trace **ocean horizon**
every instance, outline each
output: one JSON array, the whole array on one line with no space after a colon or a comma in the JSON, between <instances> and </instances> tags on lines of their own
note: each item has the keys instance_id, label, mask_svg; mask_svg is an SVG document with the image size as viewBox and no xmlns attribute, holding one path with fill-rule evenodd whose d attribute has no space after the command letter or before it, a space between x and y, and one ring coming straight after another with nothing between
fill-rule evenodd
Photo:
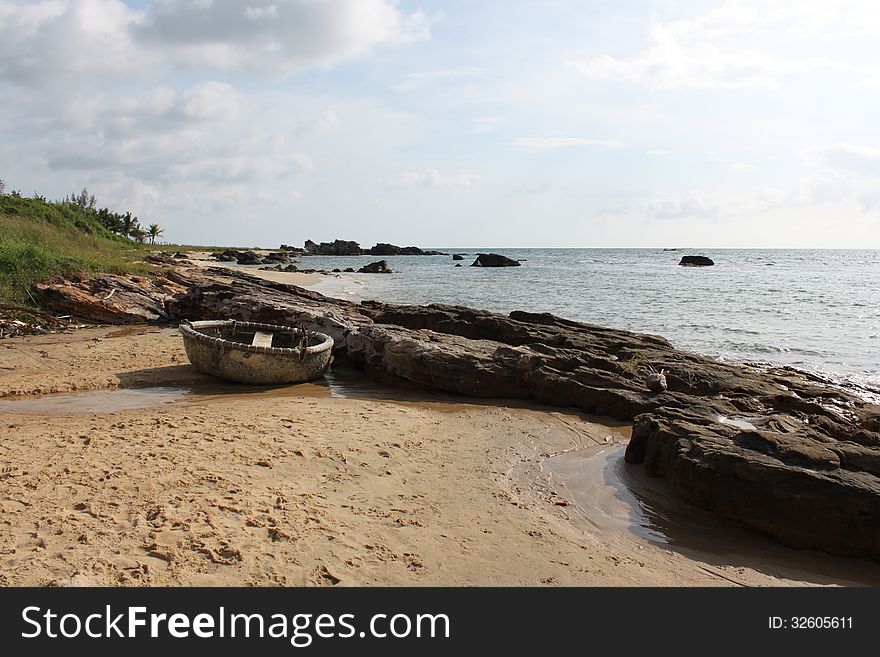
<instances>
[{"instance_id":1,"label":"ocean horizon","mask_svg":"<svg viewBox=\"0 0 880 657\"><path fill-rule=\"evenodd\" d=\"M505 313L517 310L549 313L575 321L664 336L675 346L722 360L791 366L862 388L869 398L880 394L880 250L831 249L671 249L537 248L521 249L429 247L443 252L467 254L462 261L453 261L451 256L387 256L393 275L356 274L317 285L318 290L356 300L371 299L408 304L437 303L468 306ZM374 256L309 256L301 258L299 266L328 270L360 267L381 258ZM483 268L469 266L479 252L496 253L521 261L521 267ZM707 255L715 261L714 267L679 267L682 255Z\"/></svg>"}]
</instances>

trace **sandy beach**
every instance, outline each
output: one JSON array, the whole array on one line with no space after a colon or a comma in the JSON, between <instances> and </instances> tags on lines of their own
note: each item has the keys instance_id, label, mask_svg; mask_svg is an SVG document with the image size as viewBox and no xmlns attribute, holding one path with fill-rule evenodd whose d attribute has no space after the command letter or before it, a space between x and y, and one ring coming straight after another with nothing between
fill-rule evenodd
<instances>
[{"instance_id":1,"label":"sandy beach","mask_svg":"<svg viewBox=\"0 0 880 657\"><path fill-rule=\"evenodd\" d=\"M7 340L0 344L0 510L2 514L0 585L761 585L855 583L855 578L747 557L727 561L657 544L626 530L597 525L573 502L573 494L544 466L545 458L572 450L593 451L626 439L628 428L572 412L440 396L365 384L352 374L327 382L266 390L219 384L189 366L176 328L110 327ZM840 559L855 572L866 562Z\"/></svg>"}]
</instances>

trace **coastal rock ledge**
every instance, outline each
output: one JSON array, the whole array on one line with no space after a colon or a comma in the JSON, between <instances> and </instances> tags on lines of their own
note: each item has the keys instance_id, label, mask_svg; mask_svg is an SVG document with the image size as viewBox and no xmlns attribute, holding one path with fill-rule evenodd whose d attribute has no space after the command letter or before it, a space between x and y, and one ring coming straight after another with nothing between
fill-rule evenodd
<instances>
[{"instance_id":1,"label":"coastal rock ledge","mask_svg":"<svg viewBox=\"0 0 880 657\"><path fill-rule=\"evenodd\" d=\"M196 270L180 267L166 274L169 284L185 287L187 293L164 305L179 318L192 320L224 318L306 326L332 335L335 354L363 368L366 375L384 382L406 381L426 387L477 397L531 400L633 422L633 437L625 452L628 464L642 464L648 475L666 478L676 496L695 505L768 534L788 545L880 560L880 407L817 377L791 369L734 365L678 350L660 337L582 324L546 314L514 312L507 316L458 306L413 306L331 299L314 292L242 273L229 280L229 270ZM650 373L664 371L668 390L649 392L645 382ZM71 290L69 286L49 299L57 299ZM75 314L69 302L64 309Z\"/></svg>"}]
</instances>

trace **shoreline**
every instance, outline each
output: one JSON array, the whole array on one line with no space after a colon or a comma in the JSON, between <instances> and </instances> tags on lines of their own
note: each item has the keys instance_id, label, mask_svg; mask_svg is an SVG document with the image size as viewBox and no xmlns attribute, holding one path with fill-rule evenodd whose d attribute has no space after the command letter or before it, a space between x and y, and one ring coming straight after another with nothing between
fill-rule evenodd
<instances>
[{"instance_id":1,"label":"shoreline","mask_svg":"<svg viewBox=\"0 0 880 657\"><path fill-rule=\"evenodd\" d=\"M139 312L146 293L151 307L189 319L228 317L271 323L290 323L292 317L334 337L337 357L361 369L374 383L355 384L373 391L392 380L404 386L387 395L345 395L342 379L295 387L280 393L213 385L187 363L176 329L142 326L110 327L4 343L14 364L0 371L0 397L92 390L108 393L75 394L28 401L37 419L91 417L110 407L118 417L140 413L186 414L188 407L220 403L202 421L215 438L231 429L239 438L271 434L261 415L293 403L323 412L343 416L348 429L368 421L360 431L379 446L388 423L388 404L405 407L414 420L406 429L435 444L432 428L446 425L445 402L433 402L459 392L449 403L465 415L453 441L458 450L492 443L506 454L533 443L537 435L551 441L539 456L529 456L529 477L511 485L523 491L538 479L546 458L591 444L606 444L608 425L607 415L634 427L625 457L630 467L645 468L654 477L667 477L675 489L676 506L693 502L797 547L819 547L843 555L874 556L864 530L847 525L853 507L870 510L854 520L870 523L876 477L872 471L880 410L814 379L783 368L763 370L721 363L675 349L661 337L584 325L547 315L518 312L505 316L472 309L438 305L423 307L339 300L230 267L212 270L182 267L160 273L155 283L99 278L100 284L58 285L55 291L64 307L107 310L106 286L120 285L126 290L113 298L114 313ZM648 391L643 377L652 364L666 371L670 390ZM815 487L828 493L826 508L799 504ZM304 420L298 437L308 440L323 428ZM484 420L503 411L515 430ZM0 414L25 408L24 402L0 401ZM561 415L573 416L595 429L580 431ZM472 485L484 486L486 471L471 460L467 467L484 473ZM792 484L784 499L778 495L780 478ZM513 476L510 462L493 475ZM452 464L438 448L439 468ZM355 401L371 408L357 413L350 405ZM149 438L137 433L127 438L142 443ZM750 515L731 515L730 509L745 509ZM769 480L761 475L770 466L775 474ZM783 444L770 453L766 445ZM499 431L509 439L499 444Z\"/></svg>"},{"instance_id":2,"label":"shoreline","mask_svg":"<svg viewBox=\"0 0 880 657\"><path fill-rule=\"evenodd\" d=\"M4 585L561 585L732 585L730 580L756 586L853 582L831 578L790 579L746 561L727 567L644 541L630 534L577 522L574 501L548 481L542 463L552 455L624 438L606 420L564 410L499 400L479 400L383 386L361 379L362 392L334 397L331 382L264 391L219 388L188 366L178 334L166 328L109 326L75 333L12 339L2 347L15 370L0 373L2 391L84 390L115 384L123 391L156 386L208 386L188 399L110 412L12 412L0 406L0 418L15 430L1 449L11 467L0 481L9 528L0 542L10 557L2 575Z\"/></svg>"},{"instance_id":3,"label":"shoreline","mask_svg":"<svg viewBox=\"0 0 880 657\"><path fill-rule=\"evenodd\" d=\"M330 273L313 273L264 270L257 267L236 264L214 260L208 253L200 252L187 252L189 262L199 268L219 267L252 275L263 280L290 285L294 285L318 292L332 298L355 300L361 300L362 296L351 292L359 286L364 287L364 281L349 274Z\"/></svg>"}]
</instances>

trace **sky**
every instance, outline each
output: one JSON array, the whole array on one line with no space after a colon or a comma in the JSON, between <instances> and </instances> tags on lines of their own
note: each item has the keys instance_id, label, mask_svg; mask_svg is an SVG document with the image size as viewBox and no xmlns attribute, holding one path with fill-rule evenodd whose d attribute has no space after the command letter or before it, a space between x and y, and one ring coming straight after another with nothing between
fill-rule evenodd
<instances>
[{"instance_id":1,"label":"sky","mask_svg":"<svg viewBox=\"0 0 880 657\"><path fill-rule=\"evenodd\" d=\"M486 1L446 0L48 0L22 3L0 0L0 176L9 188L56 199L87 186L101 205L138 215L142 224L159 223L172 243L252 246L352 238L367 247L379 241L427 247L731 247L880 248L880 4L874 0L747 1L603 0Z\"/></svg>"}]
</instances>

